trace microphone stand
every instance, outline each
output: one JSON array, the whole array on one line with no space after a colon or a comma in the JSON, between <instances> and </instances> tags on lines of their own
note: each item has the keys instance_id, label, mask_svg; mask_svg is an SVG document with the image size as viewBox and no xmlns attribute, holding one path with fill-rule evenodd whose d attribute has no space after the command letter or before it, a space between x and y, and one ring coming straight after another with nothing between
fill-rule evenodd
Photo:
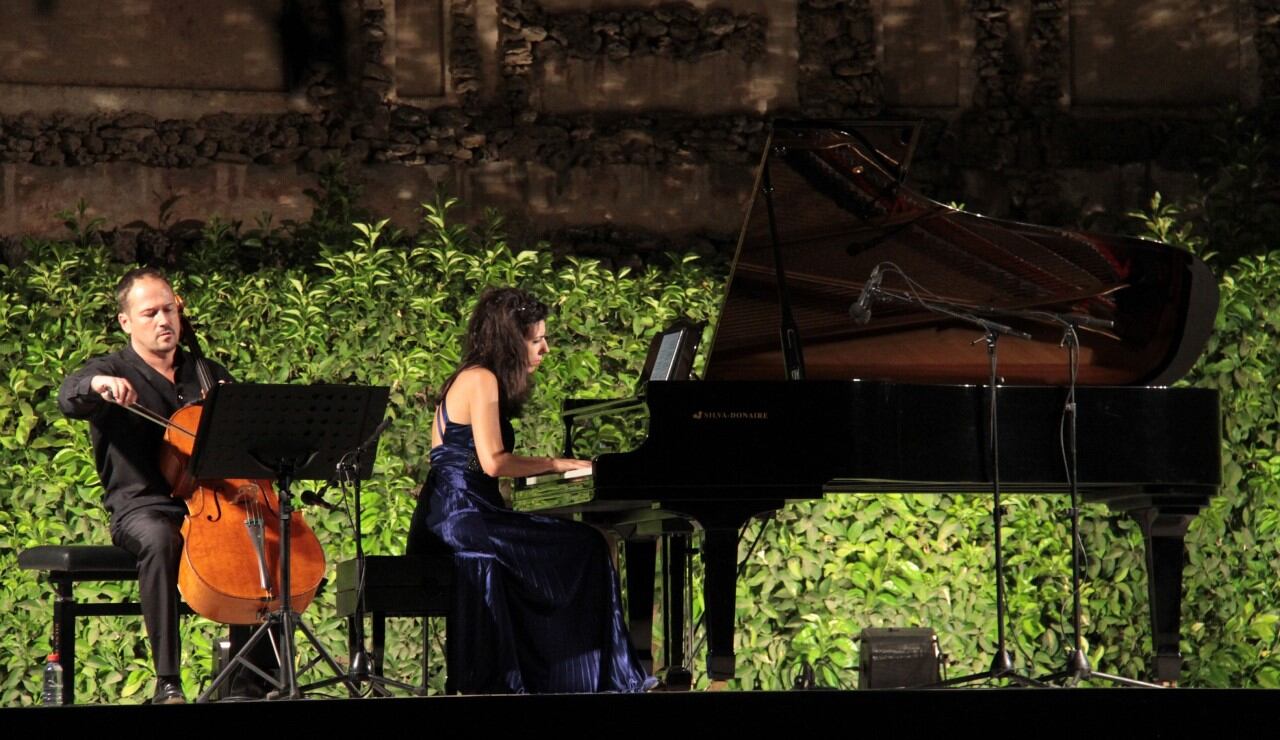
<instances>
[{"instance_id":1,"label":"microphone stand","mask_svg":"<svg viewBox=\"0 0 1280 740\"><path fill-rule=\"evenodd\" d=\"M375 664L368 649L364 629L365 608L366 562L362 541L361 479L359 473L359 460L362 450L358 450L349 464L341 472L346 474L352 483L354 492L357 577L356 607L354 612L356 649L350 658L350 678L357 684L368 682L373 692L381 696L390 696L388 686L416 693L418 689L407 683L386 677L374 671Z\"/></svg>"},{"instance_id":2,"label":"microphone stand","mask_svg":"<svg viewBox=\"0 0 1280 740\"><path fill-rule=\"evenodd\" d=\"M1077 408L1075 395L1079 352L1078 322L1069 317L1058 316L1064 327L1063 345L1068 349L1070 385L1064 410L1067 426L1068 479L1071 501L1071 561L1074 645L1067 655L1065 666L1062 670L1042 676L1038 680L1045 682L1063 681L1067 687L1075 687L1081 680L1100 679L1127 686L1147 688L1165 688L1157 684L1093 670L1083 644L1081 593L1081 580L1083 548L1079 532L1080 504L1078 479Z\"/></svg>"},{"instance_id":3,"label":"microphone stand","mask_svg":"<svg viewBox=\"0 0 1280 740\"><path fill-rule=\"evenodd\" d=\"M1005 581L1002 536L1003 513L999 467L997 352L999 338L1004 334L1030 340L1029 334L970 312L964 307L926 300L914 294L900 294L885 290L875 285L869 285L863 289L869 290L873 299L884 298L920 306L932 312L978 326L984 331L984 336L973 343L985 342L988 359L988 460L992 479L995 570L997 640L995 653L987 670L940 682L934 686L945 687L971 683L982 680L1006 680L1023 687L1044 687L1045 683L1016 672L1012 655L1006 647Z\"/></svg>"},{"instance_id":4,"label":"microphone stand","mask_svg":"<svg viewBox=\"0 0 1280 740\"><path fill-rule=\"evenodd\" d=\"M407 683L386 677L375 671L375 663L367 646L364 624L366 614L364 597L366 581L366 558L363 547L361 492L361 458L389 425L389 420L384 420L362 444L342 457L335 467L335 479L342 485L349 484L353 485L354 501L354 522L357 570L357 583L354 614L350 617L354 626L354 647L351 654L346 681L357 687L367 682L372 692L382 697L392 696L388 686L418 694L418 688ZM342 679L330 679L323 683L334 683Z\"/></svg>"}]
</instances>

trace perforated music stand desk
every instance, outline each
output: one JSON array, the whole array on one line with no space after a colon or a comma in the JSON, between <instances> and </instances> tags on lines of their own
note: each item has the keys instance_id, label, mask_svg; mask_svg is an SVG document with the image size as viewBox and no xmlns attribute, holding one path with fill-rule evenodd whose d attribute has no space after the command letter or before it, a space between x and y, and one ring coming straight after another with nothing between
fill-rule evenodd
<instances>
[{"instance_id":1,"label":"perforated music stand desk","mask_svg":"<svg viewBox=\"0 0 1280 740\"><path fill-rule=\"evenodd\" d=\"M241 383L216 386L205 401L191 462L194 479L259 478L287 475L289 480L330 480L340 459L364 443L384 417L390 389L384 386L331 385L290 385ZM377 444L375 439L360 455L359 474L363 480L371 477Z\"/></svg>"}]
</instances>

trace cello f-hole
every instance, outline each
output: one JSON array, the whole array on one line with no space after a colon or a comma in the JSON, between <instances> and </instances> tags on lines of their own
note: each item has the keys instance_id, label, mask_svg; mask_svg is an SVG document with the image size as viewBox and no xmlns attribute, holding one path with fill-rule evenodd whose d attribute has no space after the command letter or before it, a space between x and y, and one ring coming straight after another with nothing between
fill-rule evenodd
<instances>
[{"instance_id":1,"label":"cello f-hole","mask_svg":"<svg viewBox=\"0 0 1280 740\"><path fill-rule=\"evenodd\" d=\"M216 491L211 494L214 501L216 514L211 516L207 516L206 519L211 522L219 521L222 517L222 509L220 497Z\"/></svg>"}]
</instances>

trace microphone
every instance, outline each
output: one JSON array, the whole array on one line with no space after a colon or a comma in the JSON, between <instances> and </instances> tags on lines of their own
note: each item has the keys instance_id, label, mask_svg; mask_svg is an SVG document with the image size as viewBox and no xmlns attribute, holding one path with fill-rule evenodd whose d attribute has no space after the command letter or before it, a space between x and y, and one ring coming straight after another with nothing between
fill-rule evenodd
<instances>
[{"instance_id":1,"label":"microphone","mask_svg":"<svg viewBox=\"0 0 1280 740\"><path fill-rule=\"evenodd\" d=\"M328 502L315 492L307 491L301 494L301 500L304 504L318 506L332 512L340 510L337 506Z\"/></svg>"},{"instance_id":2,"label":"microphone","mask_svg":"<svg viewBox=\"0 0 1280 740\"><path fill-rule=\"evenodd\" d=\"M391 422L390 418L385 417L364 442L362 442L356 450L356 454L361 454L374 444L383 432L390 426Z\"/></svg>"},{"instance_id":3,"label":"microphone","mask_svg":"<svg viewBox=\"0 0 1280 740\"><path fill-rule=\"evenodd\" d=\"M351 482L360 469L360 459L375 443L380 436L391 424L390 418L385 417L373 431L359 446L345 454L336 467L336 472L340 479L346 482Z\"/></svg>"},{"instance_id":4,"label":"microphone","mask_svg":"<svg viewBox=\"0 0 1280 740\"><path fill-rule=\"evenodd\" d=\"M882 265L877 265L870 274L861 290L857 301L851 305L848 312L851 319L858 325L864 325L868 323L871 317L870 306L882 280Z\"/></svg>"},{"instance_id":5,"label":"microphone","mask_svg":"<svg viewBox=\"0 0 1280 740\"><path fill-rule=\"evenodd\" d=\"M1077 326L1101 329L1110 329L1114 328L1114 321L1095 317L1083 314L1069 313L1063 314L1063 318L1069 322Z\"/></svg>"}]
</instances>

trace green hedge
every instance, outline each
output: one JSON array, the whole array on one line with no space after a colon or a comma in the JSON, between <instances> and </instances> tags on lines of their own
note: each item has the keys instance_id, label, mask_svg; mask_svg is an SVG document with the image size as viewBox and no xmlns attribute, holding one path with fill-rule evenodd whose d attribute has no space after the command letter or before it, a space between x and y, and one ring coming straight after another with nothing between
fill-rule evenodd
<instances>
[{"instance_id":1,"label":"green hedge","mask_svg":"<svg viewBox=\"0 0 1280 740\"><path fill-rule=\"evenodd\" d=\"M424 479L435 393L457 361L462 325L483 286L513 284L530 288L554 308L548 328L552 350L539 372L537 394L517 426L524 448L543 455L557 450L559 402L567 395L606 398L630 394L653 329L682 315L709 321L721 290L722 274L688 257L638 275L604 270L597 261L572 259L553 265L548 251L511 251L494 229L476 231L445 222L445 203L428 209L421 235L381 247L383 224L360 227L355 243L336 248L321 246L312 265L239 272L229 251L199 272L172 272L176 289L186 300L206 350L245 382L323 382L389 384L392 425L380 445L376 477L365 486L363 521L368 553L401 553L417 488ZM7 381L0 389L0 490L6 494L0 513L0 607L5 627L0 633L0 705L29 704L38 693L39 667L46 652L50 605L48 587L15 566L16 553L27 546L55 543L109 543L107 525L84 423L62 419L55 402L60 379L88 358L123 343L111 306L110 288L126 266L110 262L102 248L73 243L28 243L29 258L17 268L0 268L0 364ZM76 692L88 701L137 701L149 697L151 670L139 620L102 617L85 622L79 653L83 658ZM190 690L208 677L209 642L219 631L202 620L186 620L184 628L184 681ZM310 510L305 513L332 563L353 556L352 528L343 516ZM416 626L394 623L387 656L398 675L414 675L421 643ZM344 654L344 629L329 593L305 614L329 648ZM133 586L85 584L79 592L114 600Z\"/></svg>"},{"instance_id":2,"label":"green hedge","mask_svg":"<svg viewBox=\"0 0 1280 740\"><path fill-rule=\"evenodd\" d=\"M243 381L389 384L393 425L380 445L376 476L365 488L364 526L369 553L399 553L425 468L433 395L457 359L460 326L481 287L494 284L526 285L555 307L549 329L553 351L540 371L537 392L518 428L523 449L551 454L559 444L558 404L566 396L606 398L630 394L651 332L680 314L715 323L724 270L689 258L639 273L612 272L591 259L552 261L548 250L513 251L492 223L474 230L448 221L446 202L429 206L417 235L393 234L381 223L346 230L316 229L305 264L280 268L258 259L247 272L224 227L214 225L172 278L189 305L207 350ZM897 496L840 496L786 507L771 522L751 524L742 548L761 535L739 582L738 688L786 688L803 661L813 665L825 686L856 685L857 633L862 627L929 625L938 630L954 674L987 668L994 638L989 499L984 496ZM0 580L0 706L28 705L36 698L50 615L49 588L15 566L16 552L37 544L109 542L84 423L65 421L55 407L56 390L67 371L123 342L110 306L109 288L126 266L111 261L92 238L63 243L27 242L29 258L16 268L0 267L0 371L7 380L0 390ZM1190 381L1222 390L1226 417L1227 486L1191 528L1184 614L1185 683L1198 686L1277 686L1276 634L1276 468L1280 463L1272 369L1278 360L1280 253L1240 261L1223 279L1223 305L1212 344ZM1070 637L1067 508L1061 497L1010 496L1007 523L1011 644L1023 668L1037 673L1061 667ZM1090 506L1082 530L1089 556L1085 598L1090 655L1096 669L1131 675L1144 675L1150 649L1141 537L1134 522ZM98 618L83 623L77 691L84 701L131 702L145 700L151 689L150 660L138 619ZM210 642L222 630L195 618L184 623L184 681L190 691L208 678ZM407 620L391 625L387 656L393 675L416 679L421 627ZM352 555L351 527L341 515L307 511L331 564ZM344 654L345 631L328 593L304 615L333 652ZM85 584L80 593L115 600L133 585ZM625 444L626 430L605 429L615 446Z\"/></svg>"}]
</instances>

